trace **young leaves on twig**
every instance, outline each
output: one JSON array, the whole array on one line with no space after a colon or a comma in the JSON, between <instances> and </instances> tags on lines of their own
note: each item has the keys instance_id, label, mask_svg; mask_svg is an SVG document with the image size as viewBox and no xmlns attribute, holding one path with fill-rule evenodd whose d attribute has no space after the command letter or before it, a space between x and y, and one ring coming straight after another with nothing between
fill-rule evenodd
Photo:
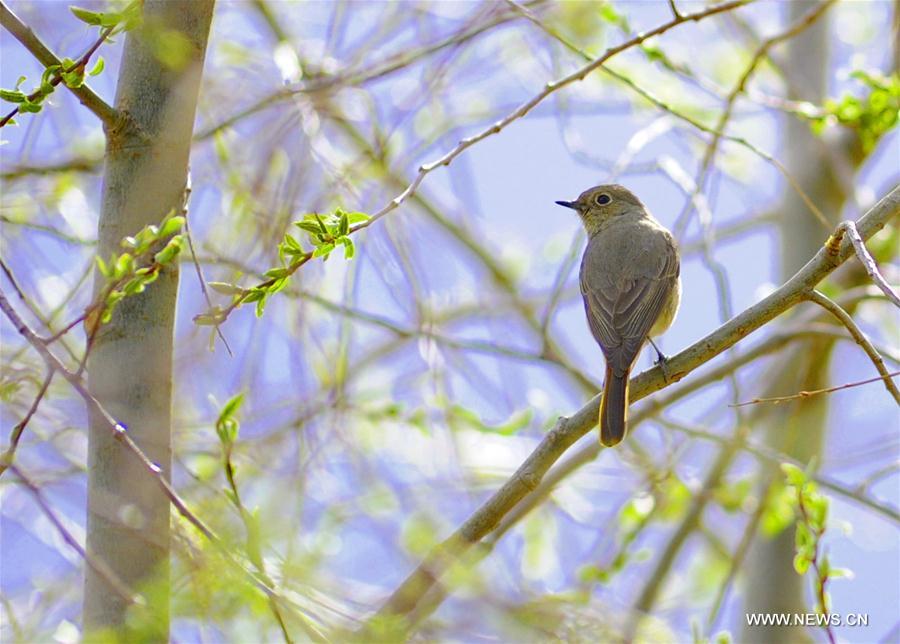
<instances>
[{"instance_id":1,"label":"young leaves on twig","mask_svg":"<svg viewBox=\"0 0 900 644\"><path fill-rule=\"evenodd\" d=\"M216 307L192 318L197 325L217 325L223 323L233 310L244 304L256 303L256 317L262 317L268 298L286 287L291 276L303 265L312 259L321 257L324 262L338 245L343 247L345 259L351 259L355 253L355 246L350 236L354 230L353 226L369 221L369 215L361 212L348 212L339 208L329 214L308 213L293 225L305 233L310 247L308 251L294 235L287 232L278 247L278 254L281 265L268 270L264 273L265 281L248 288L225 282L210 282L208 286L217 292L233 298L228 307Z\"/></svg>"},{"instance_id":2,"label":"young leaves on twig","mask_svg":"<svg viewBox=\"0 0 900 644\"><path fill-rule=\"evenodd\" d=\"M0 127L10 124L16 124L13 116L18 113L37 113L42 110L45 102L59 84L64 84L71 89L78 89L84 84L85 74L95 76L101 74L106 64L100 56L88 72L87 66L96 50L114 34L134 28L141 20L141 3L136 1L131 3L121 12L99 13L76 7L69 7L73 14L79 20L101 28L101 32L97 40L82 57L77 60L66 58L57 64L50 65L44 69L39 86L27 94L19 89L26 77L21 75L13 89L0 89L0 100L15 104L16 108L0 120Z\"/></svg>"},{"instance_id":3,"label":"young leaves on twig","mask_svg":"<svg viewBox=\"0 0 900 644\"><path fill-rule=\"evenodd\" d=\"M97 325L109 322L118 303L124 298L141 293L157 279L162 268L171 263L177 258L186 243L185 236L182 232L185 220L183 216L175 215L174 208L158 226L149 224L134 236L126 237L121 244L125 252L118 255L113 254L107 261L98 255L95 260L99 272L107 281L102 297L89 312L85 319L85 325L89 332L93 331Z\"/></svg>"},{"instance_id":4,"label":"young leaves on twig","mask_svg":"<svg viewBox=\"0 0 900 644\"><path fill-rule=\"evenodd\" d=\"M120 12L96 12L74 6L68 7L73 15L79 20L93 26L112 29L109 35L133 29L141 23L141 2L133 2Z\"/></svg>"},{"instance_id":5,"label":"young leaves on twig","mask_svg":"<svg viewBox=\"0 0 900 644\"><path fill-rule=\"evenodd\" d=\"M794 493L794 501L797 518L796 524L794 568L798 574L804 575L811 569L813 570L817 612L827 618L822 624L830 641L835 642L828 617L831 609L830 596L826 589L829 579L849 576L850 572L844 569L832 568L827 554L822 547L821 542L826 531L829 506L829 499L818 491L816 483L809 478L808 473L791 463L782 463L781 468L785 475L788 489Z\"/></svg>"},{"instance_id":6,"label":"young leaves on twig","mask_svg":"<svg viewBox=\"0 0 900 644\"><path fill-rule=\"evenodd\" d=\"M881 137L897 125L900 112L900 75L895 72L889 78L873 72L859 70L852 72L851 77L861 82L869 90L867 95L859 97L847 93L838 100L830 99L824 105L824 114L812 118L811 127L816 134L822 133L827 125L836 123L856 131L864 152L868 153L873 149Z\"/></svg>"}]
</instances>

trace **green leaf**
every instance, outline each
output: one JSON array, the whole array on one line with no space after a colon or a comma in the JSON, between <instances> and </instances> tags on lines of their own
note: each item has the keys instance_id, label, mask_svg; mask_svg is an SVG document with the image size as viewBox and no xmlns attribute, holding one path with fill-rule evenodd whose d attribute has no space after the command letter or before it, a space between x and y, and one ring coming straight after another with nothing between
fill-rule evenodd
<instances>
[{"instance_id":1,"label":"green leaf","mask_svg":"<svg viewBox=\"0 0 900 644\"><path fill-rule=\"evenodd\" d=\"M162 224L157 237L164 238L181 232L185 223L185 218L182 216L173 216L166 219Z\"/></svg>"},{"instance_id":2,"label":"green leaf","mask_svg":"<svg viewBox=\"0 0 900 644\"><path fill-rule=\"evenodd\" d=\"M267 277L272 278L281 278L288 277L291 273L291 269L282 267L280 268L273 268L268 270L263 274Z\"/></svg>"},{"instance_id":3,"label":"green leaf","mask_svg":"<svg viewBox=\"0 0 900 644\"><path fill-rule=\"evenodd\" d=\"M231 417L239 410L243 403L245 398L245 392L241 392L231 397L231 398L225 403L220 411L217 422L221 422Z\"/></svg>"},{"instance_id":4,"label":"green leaf","mask_svg":"<svg viewBox=\"0 0 900 644\"><path fill-rule=\"evenodd\" d=\"M230 447L236 440L238 436L239 424L236 420L229 418L216 423L216 433L224 447Z\"/></svg>"},{"instance_id":5,"label":"green leaf","mask_svg":"<svg viewBox=\"0 0 900 644\"><path fill-rule=\"evenodd\" d=\"M154 261L159 264L166 264L172 261L182 250L182 236L179 235L172 238L162 250L155 254Z\"/></svg>"},{"instance_id":6,"label":"green leaf","mask_svg":"<svg viewBox=\"0 0 900 644\"><path fill-rule=\"evenodd\" d=\"M88 73L88 75L92 76L98 76L103 71L105 66L105 60L101 55Z\"/></svg>"},{"instance_id":7,"label":"green leaf","mask_svg":"<svg viewBox=\"0 0 900 644\"><path fill-rule=\"evenodd\" d=\"M231 296L232 295L239 295L243 293L245 289L230 283L214 281L206 283L209 287L218 293Z\"/></svg>"},{"instance_id":8,"label":"green leaf","mask_svg":"<svg viewBox=\"0 0 900 644\"><path fill-rule=\"evenodd\" d=\"M662 520L669 521L674 521L680 518L684 513L691 498L691 492L687 485L677 476L671 475L661 482L659 486L661 494L659 515Z\"/></svg>"},{"instance_id":9,"label":"green leaf","mask_svg":"<svg viewBox=\"0 0 900 644\"><path fill-rule=\"evenodd\" d=\"M831 570L830 561L828 556L824 554L818 563L819 573L820 579L829 579Z\"/></svg>"},{"instance_id":10,"label":"green leaf","mask_svg":"<svg viewBox=\"0 0 900 644\"><path fill-rule=\"evenodd\" d=\"M264 312L266 304L266 296L265 295L256 301L255 314L257 318L261 318Z\"/></svg>"},{"instance_id":11,"label":"green leaf","mask_svg":"<svg viewBox=\"0 0 900 644\"><path fill-rule=\"evenodd\" d=\"M37 113L42 110L42 106L40 103L36 103L26 99L25 101L19 104L19 111L23 113Z\"/></svg>"},{"instance_id":12,"label":"green leaf","mask_svg":"<svg viewBox=\"0 0 900 644\"><path fill-rule=\"evenodd\" d=\"M810 563L810 560L806 558L806 556L799 552L794 558L793 562L793 566L796 572L800 575L804 575L808 571Z\"/></svg>"},{"instance_id":13,"label":"green leaf","mask_svg":"<svg viewBox=\"0 0 900 644\"><path fill-rule=\"evenodd\" d=\"M788 484L797 487L802 487L807 480L807 477L803 470L791 463L782 463L781 468L787 480Z\"/></svg>"},{"instance_id":14,"label":"green leaf","mask_svg":"<svg viewBox=\"0 0 900 644\"><path fill-rule=\"evenodd\" d=\"M242 301L244 303L250 303L257 302L266 296L266 291L262 289L256 288L255 287L249 291Z\"/></svg>"},{"instance_id":15,"label":"green leaf","mask_svg":"<svg viewBox=\"0 0 900 644\"><path fill-rule=\"evenodd\" d=\"M355 255L355 247L353 241L348 237L341 237L340 240L344 247L344 258L348 260L353 258Z\"/></svg>"},{"instance_id":16,"label":"green leaf","mask_svg":"<svg viewBox=\"0 0 900 644\"><path fill-rule=\"evenodd\" d=\"M102 25L103 17L102 13L95 12L74 6L70 6L69 8L76 18L88 24L96 26Z\"/></svg>"},{"instance_id":17,"label":"green leaf","mask_svg":"<svg viewBox=\"0 0 900 644\"><path fill-rule=\"evenodd\" d=\"M318 213L313 213L313 215L320 228L322 233L326 235L330 232L324 222Z\"/></svg>"},{"instance_id":18,"label":"green leaf","mask_svg":"<svg viewBox=\"0 0 900 644\"><path fill-rule=\"evenodd\" d=\"M234 416L244 403L244 391L233 396L224 404L219 412L219 416L216 420L216 433L224 446L228 448L237 440L240 424Z\"/></svg>"},{"instance_id":19,"label":"green leaf","mask_svg":"<svg viewBox=\"0 0 900 644\"><path fill-rule=\"evenodd\" d=\"M744 478L732 483L725 483L719 486L715 491L715 496L716 500L726 512L737 512L743 509L746 501L753 491L753 480L750 478Z\"/></svg>"},{"instance_id":20,"label":"green leaf","mask_svg":"<svg viewBox=\"0 0 900 644\"><path fill-rule=\"evenodd\" d=\"M119 256L115 264L113 272L113 279L119 279L132 272L134 268L134 257L129 253L124 253Z\"/></svg>"},{"instance_id":21,"label":"green leaf","mask_svg":"<svg viewBox=\"0 0 900 644\"><path fill-rule=\"evenodd\" d=\"M340 216L338 231L339 236L344 236L348 234L349 230L349 221L347 213L342 213Z\"/></svg>"},{"instance_id":22,"label":"green leaf","mask_svg":"<svg viewBox=\"0 0 900 644\"><path fill-rule=\"evenodd\" d=\"M619 513L619 522L622 528L627 531L631 531L635 529L645 521L649 517L655 506L655 498L649 495L644 495L630 500L622 507Z\"/></svg>"},{"instance_id":23,"label":"green leaf","mask_svg":"<svg viewBox=\"0 0 900 644\"><path fill-rule=\"evenodd\" d=\"M69 89L76 89L82 86L84 82L84 67L78 67L74 70L69 72L63 72L62 75L63 82Z\"/></svg>"},{"instance_id":24,"label":"green leaf","mask_svg":"<svg viewBox=\"0 0 900 644\"><path fill-rule=\"evenodd\" d=\"M133 29L141 23L142 19L142 9L143 3L134 1L120 14L122 20L118 30L125 31Z\"/></svg>"},{"instance_id":25,"label":"green leaf","mask_svg":"<svg viewBox=\"0 0 900 644\"><path fill-rule=\"evenodd\" d=\"M108 13L102 14L101 21L101 26L107 28L114 27L123 21L124 15L118 12L110 12Z\"/></svg>"},{"instance_id":26,"label":"green leaf","mask_svg":"<svg viewBox=\"0 0 900 644\"><path fill-rule=\"evenodd\" d=\"M124 293L128 296L141 293L146 289L146 281L139 277L135 277L126 283L123 288Z\"/></svg>"},{"instance_id":27,"label":"green leaf","mask_svg":"<svg viewBox=\"0 0 900 644\"><path fill-rule=\"evenodd\" d=\"M43 92L48 93L53 90L51 83L51 80L62 71L62 64L54 64L45 68L42 74L41 81L41 87Z\"/></svg>"},{"instance_id":28,"label":"green leaf","mask_svg":"<svg viewBox=\"0 0 900 644\"><path fill-rule=\"evenodd\" d=\"M221 321L219 315L215 314L199 314L194 316L192 320L195 324L202 326L213 326L217 324Z\"/></svg>"},{"instance_id":29,"label":"green leaf","mask_svg":"<svg viewBox=\"0 0 900 644\"><path fill-rule=\"evenodd\" d=\"M7 102L14 103L21 103L27 100L27 96L23 92L15 90L0 89L0 99Z\"/></svg>"},{"instance_id":30,"label":"green leaf","mask_svg":"<svg viewBox=\"0 0 900 644\"><path fill-rule=\"evenodd\" d=\"M320 234L320 227L316 224L312 222L303 220L303 221L294 222L294 225L301 229L314 235Z\"/></svg>"},{"instance_id":31,"label":"green leaf","mask_svg":"<svg viewBox=\"0 0 900 644\"><path fill-rule=\"evenodd\" d=\"M268 289L268 295L274 294L284 289L289 282L288 277L284 277L274 282Z\"/></svg>"},{"instance_id":32,"label":"green leaf","mask_svg":"<svg viewBox=\"0 0 900 644\"><path fill-rule=\"evenodd\" d=\"M109 278L110 276L110 272L109 268L106 263L98 254L95 258L95 262L99 271L104 277Z\"/></svg>"},{"instance_id":33,"label":"green leaf","mask_svg":"<svg viewBox=\"0 0 900 644\"><path fill-rule=\"evenodd\" d=\"M799 552L807 550L814 547L815 542L813 536L808 527L805 523L798 522L795 534L795 549Z\"/></svg>"},{"instance_id":34,"label":"green leaf","mask_svg":"<svg viewBox=\"0 0 900 644\"><path fill-rule=\"evenodd\" d=\"M300 244L298 240L289 234L285 234L283 243L286 247L299 253L303 252L302 246Z\"/></svg>"},{"instance_id":35,"label":"green leaf","mask_svg":"<svg viewBox=\"0 0 900 644\"><path fill-rule=\"evenodd\" d=\"M351 212L346 214L349 224L353 225L359 223L367 221L372 218L368 214L361 212Z\"/></svg>"},{"instance_id":36,"label":"green leaf","mask_svg":"<svg viewBox=\"0 0 900 644\"><path fill-rule=\"evenodd\" d=\"M810 520L812 524L820 530L824 530L826 526L829 504L829 499L825 496L817 493L810 501L809 508Z\"/></svg>"},{"instance_id":37,"label":"green leaf","mask_svg":"<svg viewBox=\"0 0 900 644\"><path fill-rule=\"evenodd\" d=\"M628 21L626 17L618 13L611 2L604 2L600 7L600 16L602 20L617 27L622 31L628 33L630 29Z\"/></svg>"},{"instance_id":38,"label":"green leaf","mask_svg":"<svg viewBox=\"0 0 900 644\"><path fill-rule=\"evenodd\" d=\"M316 248L313 254L313 258L317 257L326 256L334 249L335 245L334 243L326 243Z\"/></svg>"}]
</instances>

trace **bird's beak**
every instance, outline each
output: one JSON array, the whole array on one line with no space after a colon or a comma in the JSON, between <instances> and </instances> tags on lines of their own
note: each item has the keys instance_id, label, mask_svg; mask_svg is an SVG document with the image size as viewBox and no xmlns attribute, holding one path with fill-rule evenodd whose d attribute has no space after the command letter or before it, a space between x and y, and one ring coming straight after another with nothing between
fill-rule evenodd
<instances>
[{"instance_id":1,"label":"bird's beak","mask_svg":"<svg viewBox=\"0 0 900 644\"><path fill-rule=\"evenodd\" d=\"M557 204L571 209L578 210L578 203L574 201L569 201L559 200L554 202Z\"/></svg>"}]
</instances>

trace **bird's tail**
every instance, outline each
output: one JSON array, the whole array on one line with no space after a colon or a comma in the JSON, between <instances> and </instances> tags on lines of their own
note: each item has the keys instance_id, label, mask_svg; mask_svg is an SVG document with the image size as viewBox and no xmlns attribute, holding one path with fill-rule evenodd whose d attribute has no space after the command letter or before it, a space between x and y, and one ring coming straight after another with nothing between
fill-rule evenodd
<instances>
[{"instance_id":1,"label":"bird's tail","mask_svg":"<svg viewBox=\"0 0 900 644\"><path fill-rule=\"evenodd\" d=\"M629 370L621 376L616 376L611 368L607 365L604 387L601 400L599 416L600 432L600 443L606 447L612 447L622 441L626 431L629 390L628 386L629 380Z\"/></svg>"}]
</instances>

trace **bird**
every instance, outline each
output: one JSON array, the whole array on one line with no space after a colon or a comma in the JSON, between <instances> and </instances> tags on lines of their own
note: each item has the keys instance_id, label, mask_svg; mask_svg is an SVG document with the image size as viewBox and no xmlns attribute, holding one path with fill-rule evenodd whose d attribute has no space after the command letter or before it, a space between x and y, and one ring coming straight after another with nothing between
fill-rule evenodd
<instances>
[{"instance_id":1,"label":"bird","mask_svg":"<svg viewBox=\"0 0 900 644\"><path fill-rule=\"evenodd\" d=\"M588 237L580 268L580 287L589 328L605 357L606 369L599 414L600 443L610 448L623 440L627 426L628 388L629 374L642 347L648 339L656 350L660 364L665 369L665 358L650 338L665 332L674 321L681 300L680 258L677 245L671 233L655 219L639 198L621 184L605 184L586 189L576 200L554 202L578 213Z\"/></svg>"}]
</instances>

